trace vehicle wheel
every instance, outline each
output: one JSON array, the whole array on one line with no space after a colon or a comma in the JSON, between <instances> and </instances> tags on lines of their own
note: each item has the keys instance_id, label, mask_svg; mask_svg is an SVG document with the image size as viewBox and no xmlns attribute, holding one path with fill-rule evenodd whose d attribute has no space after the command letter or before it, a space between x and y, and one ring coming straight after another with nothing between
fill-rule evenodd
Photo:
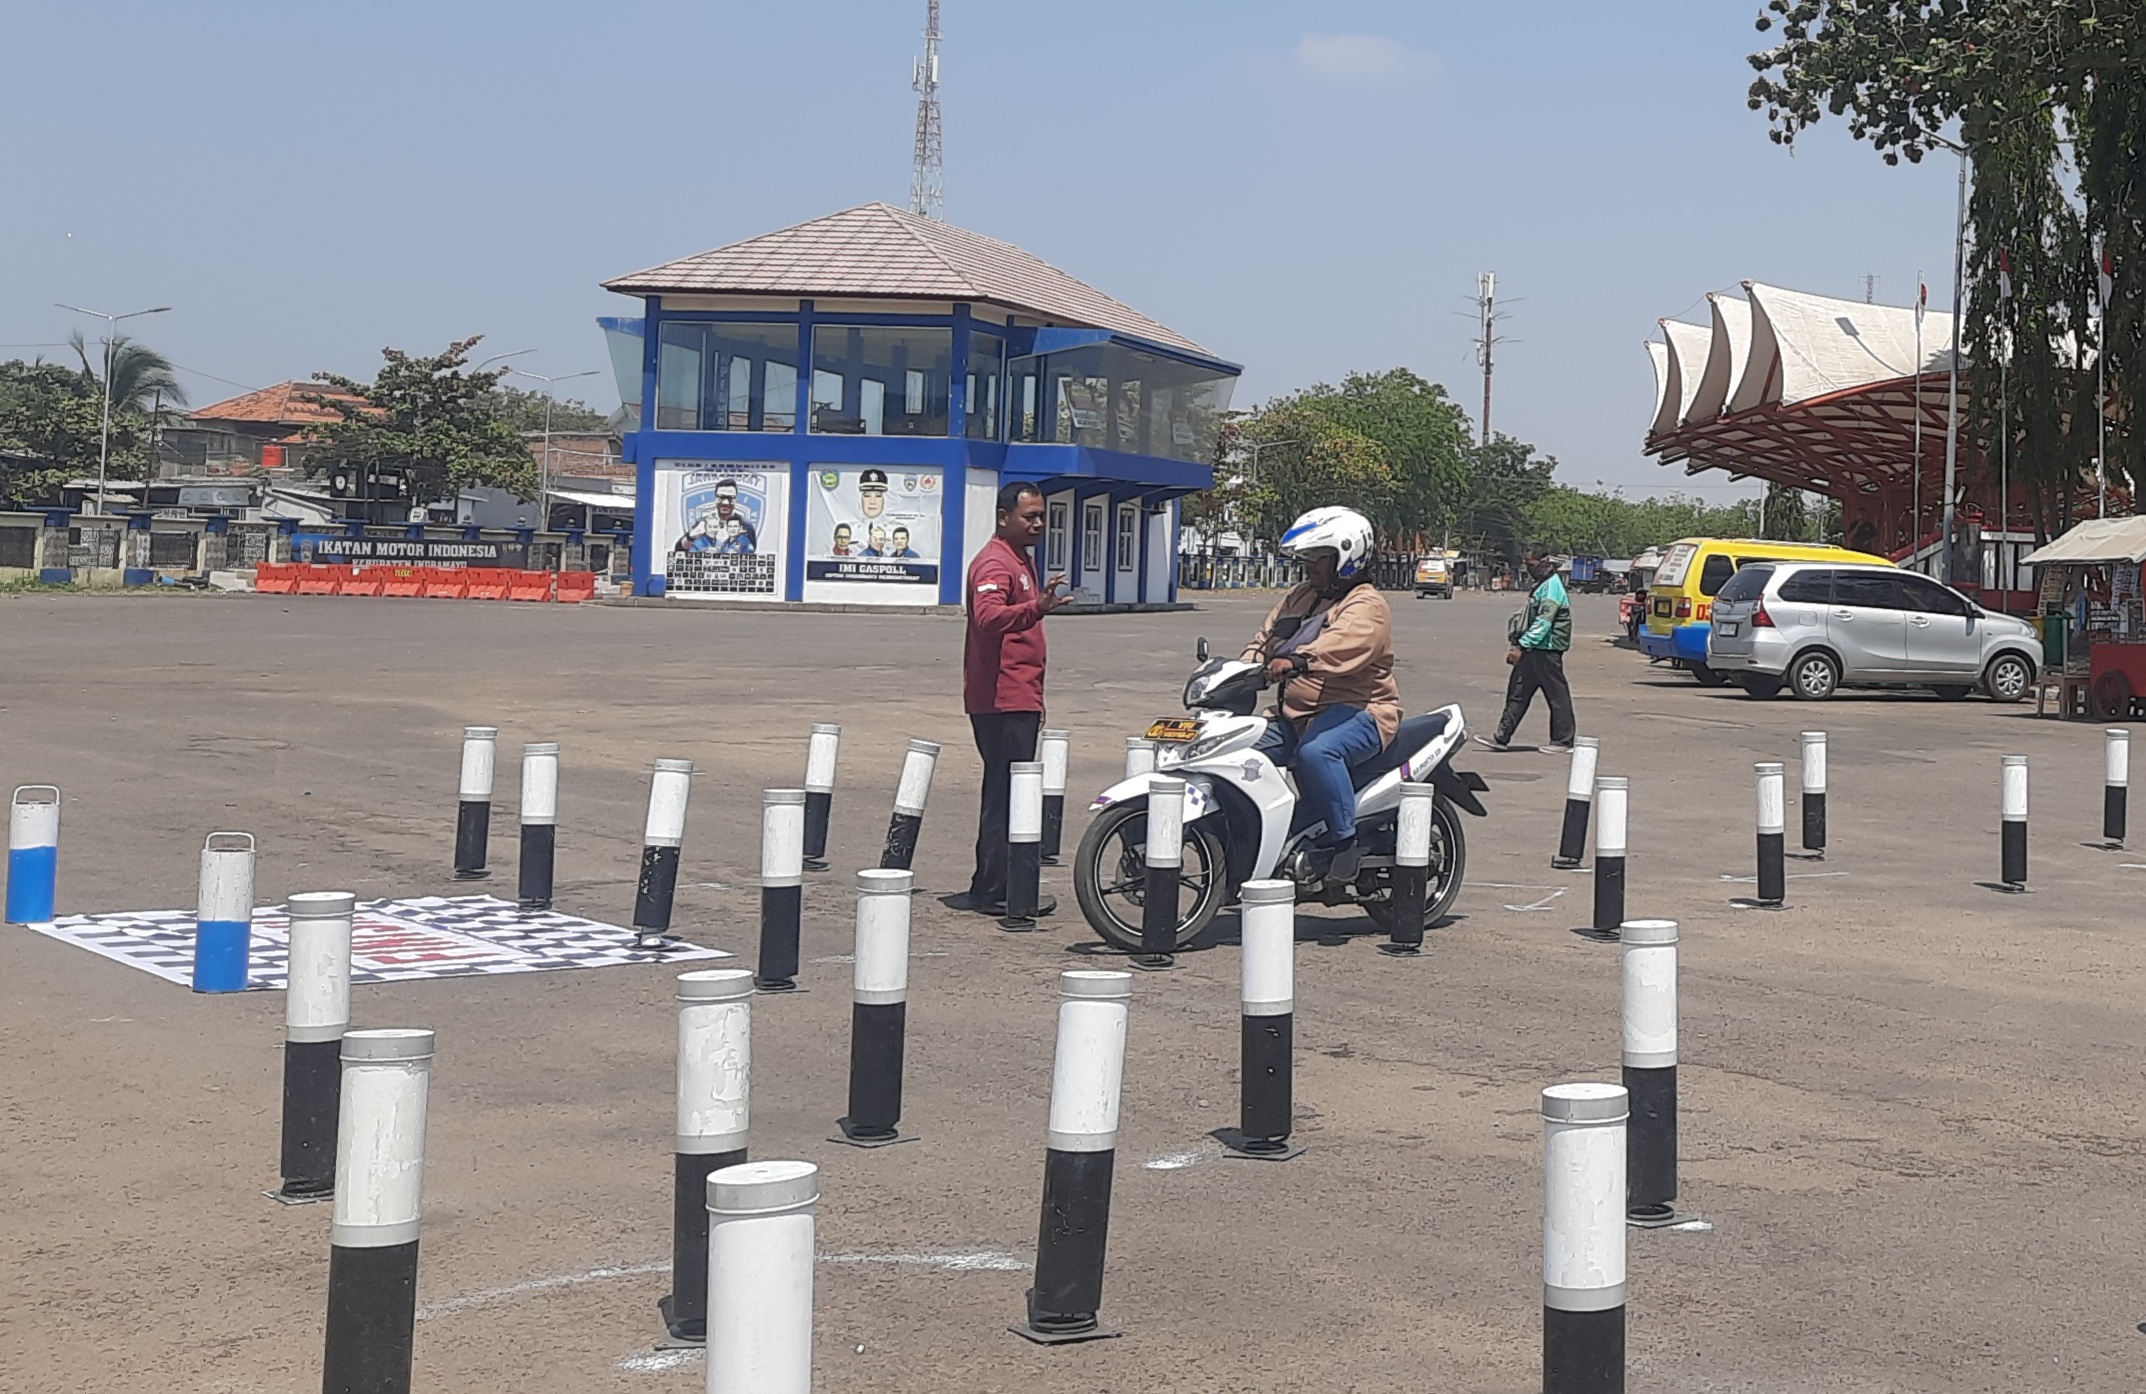
<instances>
[{"instance_id":1,"label":"vehicle wheel","mask_svg":"<svg viewBox=\"0 0 2146 1394\"><path fill-rule=\"evenodd\" d=\"M1834 694L1839 684L1839 669L1835 661L1824 652L1811 652L1798 657L1790 667L1788 679L1790 687L1796 699L1810 701L1824 700Z\"/></svg>"},{"instance_id":2,"label":"vehicle wheel","mask_svg":"<svg viewBox=\"0 0 2146 1394\"><path fill-rule=\"evenodd\" d=\"M1705 664L1696 662L1689 665L1689 670L1701 685L1709 688L1720 687L1728 681L1727 675L1711 668Z\"/></svg>"},{"instance_id":3,"label":"vehicle wheel","mask_svg":"<svg viewBox=\"0 0 2146 1394\"><path fill-rule=\"evenodd\" d=\"M2027 695L2033 680L2032 666L2026 659L2016 654L2001 654L1991 662L1984 675L1983 686L1993 700L2004 703L2016 703Z\"/></svg>"},{"instance_id":4,"label":"vehicle wheel","mask_svg":"<svg viewBox=\"0 0 2146 1394\"><path fill-rule=\"evenodd\" d=\"M1945 684L1933 686L1932 691L1941 699L1947 701L1955 701L1965 698L1973 689L1971 684Z\"/></svg>"},{"instance_id":5,"label":"vehicle wheel","mask_svg":"<svg viewBox=\"0 0 2146 1394\"><path fill-rule=\"evenodd\" d=\"M1761 675L1745 675L1738 680L1746 694L1758 700L1770 700L1779 694L1785 684L1782 679Z\"/></svg>"},{"instance_id":6,"label":"vehicle wheel","mask_svg":"<svg viewBox=\"0 0 2146 1394\"><path fill-rule=\"evenodd\" d=\"M1458 810L1441 796L1435 801L1431 845L1431 873L1426 894L1425 929L1433 927L1449 913L1462 885L1465 868L1465 839ZM1392 891L1389 872L1380 894L1364 903L1365 910L1376 925L1390 936L1400 928L1400 918L1391 900Z\"/></svg>"},{"instance_id":7,"label":"vehicle wheel","mask_svg":"<svg viewBox=\"0 0 2146 1394\"><path fill-rule=\"evenodd\" d=\"M1130 952L1140 952L1146 883L1145 847L1146 811L1144 799L1115 804L1095 819L1084 834L1076 856L1074 876L1077 901L1089 926L1111 946ZM1188 825L1184 832L1179 924L1175 947L1186 947L1210 926L1220 910L1229 882L1226 851L1204 818Z\"/></svg>"}]
</instances>

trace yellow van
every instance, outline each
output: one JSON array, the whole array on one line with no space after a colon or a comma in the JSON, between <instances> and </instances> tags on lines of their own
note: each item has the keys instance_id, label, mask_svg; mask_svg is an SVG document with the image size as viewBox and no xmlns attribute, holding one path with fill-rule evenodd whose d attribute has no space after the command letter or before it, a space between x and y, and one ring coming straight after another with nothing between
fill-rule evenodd
<instances>
[{"instance_id":1,"label":"yellow van","mask_svg":"<svg viewBox=\"0 0 2146 1394\"><path fill-rule=\"evenodd\" d=\"M1703 685L1718 686L1728 679L1706 665L1713 598L1741 565L1756 561L1840 562L1891 566L1885 557L1829 545L1762 539L1686 538L1667 547L1649 589L1645 625L1637 635L1640 649L1651 660L1669 659L1673 666L1690 671Z\"/></svg>"}]
</instances>

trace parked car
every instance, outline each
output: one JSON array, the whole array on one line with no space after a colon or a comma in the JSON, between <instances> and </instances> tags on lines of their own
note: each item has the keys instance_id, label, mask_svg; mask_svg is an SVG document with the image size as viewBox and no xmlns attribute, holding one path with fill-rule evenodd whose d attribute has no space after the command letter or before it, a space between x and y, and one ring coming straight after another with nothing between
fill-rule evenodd
<instances>
[{"instance_id":1,"label":"parked car","mask_svg":"<svg viewBox=\"0 0 2146 1394\"><path fill-rule=\"evenodd\" d=\"M1444 553L1434 552L1418 558L1415 570L1415 592L1417 599L1436 594L1450 601L1454 593L1454 569L1452 559Z\"/></svg>"},{"instance_id":2,"label":"parked car","mask_svg":"<svg viewBox=\"0 0 2146 1394\"><path fill-rule=\"evenodd\" d=\"M1843 562L1890 566L1886 558L1829 545L1761 539L1686 538L1669 546L1652 581L1645 624L1636 637L1640 650L1652 661L1669 660L1674 667L1689 671L1702 685L1717 686L1727 680L1708 663L1708 635L1713 599L1740 567L1755 561Z\"/></svg>"},{"instance_id":3,"label":"parked car","mask_svg":"<svg viewBox=\"0 0 2146 1394\"><path fill-rule=\"evenodd\" d=\"M1714 597L1707 660L1710 668L1740 683L1754 698L1771 698L1785 686L1800 700L1822 700L1842 687L1924 687L1947 699L1958 699L1979 688L1996 701L2017 702L2031 690L2041 650L2038 632L2027 622L1982 608L1964 595L1925 576L1891 567L1817 562L1755 562L1739 568Z\"/></svg>"}]
</instances>

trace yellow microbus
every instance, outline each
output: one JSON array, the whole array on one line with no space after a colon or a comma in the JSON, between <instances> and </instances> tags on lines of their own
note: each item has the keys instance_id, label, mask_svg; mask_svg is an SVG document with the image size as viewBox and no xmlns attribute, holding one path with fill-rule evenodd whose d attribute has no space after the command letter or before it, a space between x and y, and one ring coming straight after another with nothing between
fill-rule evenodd
<instances>
[{"instance_id":1,"label":"yellow microbus","mask_svg":"<svg viewBox=\"0 0 2146 1394\"><path fill-rule=\"evenodd\" d=\"M1713 598L1743 564L1756 561L1823 561L1891 565L1887 558L1830 545L1764 539L1686 538L1667 547L1649 589L1645 624L1637 636L1640 650L1652 660L1667 659L1710 687L1727 680L1706 663Z\"/></svg>"}]
</instances>

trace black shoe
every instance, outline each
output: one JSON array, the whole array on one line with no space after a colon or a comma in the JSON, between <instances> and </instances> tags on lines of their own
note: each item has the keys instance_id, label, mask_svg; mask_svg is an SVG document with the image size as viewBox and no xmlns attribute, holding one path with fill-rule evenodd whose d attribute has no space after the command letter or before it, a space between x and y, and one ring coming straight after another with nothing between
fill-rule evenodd
<instances>
[{"instance_id":1,"label":"black shoe","mask_svg":"<svg viewBox=\"0 0 2146 1394\"><path fill-rule=\"evenodd\" d=\"M1035 918L1047 917L1055 913L1058 905L1057 899L1053 896L1045 895L1040 896L1034 915ZM993 916L1004 917L1007 912L1007 903L1004 899L992 903L983 912Z\"/></svg>"},{"instance_id":2,"label":"black shoe","mask_svg":"<svg viewBox=\"0 0 2146 1394\"><path fill-rule=\"evenodd\" d=\"M1356 839L1352 838L1346 842L1339 844L1332 850L1331 861L1326 873L1327 879L1336 883L1347 883L1353 881L1359 871L1362 859L1362 852Z\"/></svg>"},{"instance_id":3,"label":"black shoe","mask_svg":"<svg viewBox=\"0 0 2146 1394\"><path fill-rule=\"evenodd\" d=\"M948 909L967 912L998 913L991 902L971 891L965 891L939 897L940 903Z\"/></svg>"}]
</instances>

